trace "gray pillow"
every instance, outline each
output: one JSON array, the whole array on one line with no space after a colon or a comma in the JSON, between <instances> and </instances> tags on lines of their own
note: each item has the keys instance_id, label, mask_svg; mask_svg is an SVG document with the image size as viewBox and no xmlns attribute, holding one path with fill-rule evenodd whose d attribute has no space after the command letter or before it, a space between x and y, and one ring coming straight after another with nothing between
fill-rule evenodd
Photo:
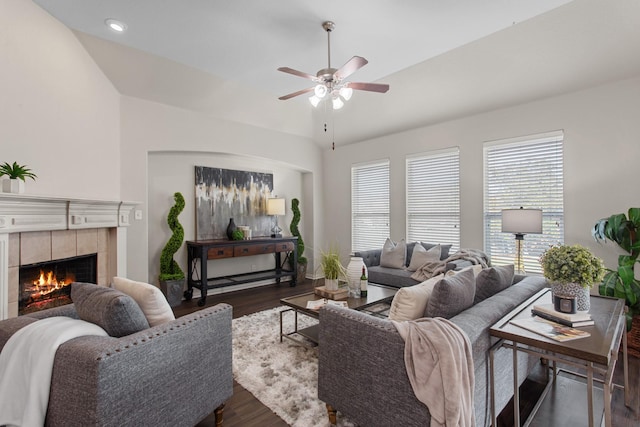
<instances>
[{"instance_id":1,"label":"gray pillow","mask_svg":"<svg viewBox=\"0 0 640 427\"><path fill-rule=\"evenodd\" d=\"M514 276L514 264L509 265L487 268L480 271L476 278L476 292L474 300L474 305L507 288L512 285Z\"/></svg>"},{"instance_id":2,"label":"gray pillow","mask_svg":"<svg viewBox=\"0 0 640 427\"><path fill-rule=\"evenodd\" d=\"M432 293L428 301L425 311L425 317L442 317L448 320L473 305L475 293L475 277L472 269L468 269L451 276L446 276L435 285Z\"/></svg>"},{"instance_id":3,"label":"gray pillow","mask_svg":"<svg viewBox=\"0 0 640 427\"><path fill-rule=\"evenodd\" d=\"M387 238L383 246L380 259L380 266L384 267L401 269L405 267L406 252L406 242L403 240L395 244L391 239Z\"/></svg>"},{"instance_id":4,"label":"gray pillow","mask_svg":"<svg viewBox=\"0 0 640 427\"><path fill-rule=\"evenodd\" d=\"M149 324L143 312L133 298L117 290L94 284L75 282L71 284L71 298L80 319L93 323L103 328L110 337L122 337L149 328Z\"/></svg>"}]
</instances>

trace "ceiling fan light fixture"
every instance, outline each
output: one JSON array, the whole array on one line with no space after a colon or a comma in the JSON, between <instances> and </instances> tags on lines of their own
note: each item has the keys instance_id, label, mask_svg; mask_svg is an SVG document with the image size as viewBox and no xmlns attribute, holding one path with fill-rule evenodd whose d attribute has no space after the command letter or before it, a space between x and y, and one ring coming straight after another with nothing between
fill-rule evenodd
<instances>
[{"instance_id":1,"label":"ceiling fan light fixture","mask_svg":"<svg viewBox=\"0 0 640 427\"><path fill-rule=\"evenodd\" d=\"M327 88L326 86L322 84L319 84L315 86L314 91L315 96L321 99L325 97L327 93Z\"/></svg>"},{"instance_id":2,"label":"ceiling fan light fixture","mask_svg":"<svg viewBox=\"0 0 640 427\"><path fill-rule=\"evenodd\" d=\"M342 96L343 97L345 101L349 101L353 94L353 89L352 89L348 87L342 87L339 92L340 96Z\"/></svg>"},{"instance_id":3,"label":"ceiling fan light fixture","mask_svg":"<svg viewBox=\"0 0 640 427\"><path fill-rule=\"evenodd\" d=\"M320 100L321 99L314 95L310 97L309 96L309 100L313 107L317 107L319 104Z\"/></svg>"},{"instance_id":4,"label":"ceiling fan light fixture","mask_svg":"<svg viewBox=\"0 0 640 427\"><path fill-rule=\"evenodd\" d=\"M341 109L344 105L344 103L342 100L339 96L335 96L337 97L333 97L332 102L334 111L335 110Z\"/></svg>"}]
</instances>

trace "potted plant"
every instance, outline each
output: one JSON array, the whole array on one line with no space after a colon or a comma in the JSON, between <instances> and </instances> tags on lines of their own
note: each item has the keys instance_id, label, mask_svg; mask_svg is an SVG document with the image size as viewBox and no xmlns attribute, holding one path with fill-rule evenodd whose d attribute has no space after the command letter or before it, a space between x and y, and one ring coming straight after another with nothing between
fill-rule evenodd
<instances>
[{"instance_id":1,"label":"potted plant","mask_svg":"<svg viewBox=\"0 0 640 427\"><path fill-rule=\"evenodd\" d=\"M599 288L599 294L624 299L629 309L627 313L627 330L631 330L632 318L640 313L640 283L635 277L634 266L639 263L640 249L640 208L629 208L627 217L624 213L614 214L609 217L598 220L591 231L593 236L600 244L610 240L616 243L625 253L618 256L618 266L616 270L608 269L603 281Z\"/></svg>"},{"instance_id":2,"label":"potted plant","mask_svg":"<svg viewBox=\"0 0 640 427\"><path fill-rule=\"evenodd\" d=\"M561 245L553 246L544 252L540 259L543 270L544 277L550 281L553 295L576 297L578 311L588 311L590 307L590 290L594 284L602 279L604 272L604 266L601 259L594 256L587 248L577 245Z\"/></svg>"},{"instance_id":3,"label":"potted plant","mask_svg":"<svg viewBox=\"0 0 640 427\"><path fill-rule=\"evenodd\" d=\"M7 176L8 179L3 180L2 186L3 188L3 192L16 193L24 193L25 189L25 179L30 178L34 180L38 176L30 170L26 165L20 165L15 161L12 165L6 162L0 166L0 176Z\"/></svg>"},{"instance_id":4,"label":"potted plant","mask_svg":"<svg viewBox=\"0 0 640 427\"><path fill-rule=\"evenodd\" d=\"M299 201L296 197L291 200L291 208L293 215L290 226L290 231L293 236L297 237L297 283L301 283L305 280L308 261L303 255L305 249L304 242L298 227L301 217L299 205Z\"/></svg>"},{"instance_id":5,"label":"potted plant","mask_svg":"<svg viewBox=\"0 0 640 427\"><path fill-rule=\"evenodd\" d=\"M325 280L325 286L327 290L338 290L339 278L346 279L346 270L340 260L340 256L338 250L332 246L328 251L321 253L321 262L320 266L323 272Z\"/></svg>"},{"instance_id":6,"label":"potted plant","mask_svg":"<svg viewBox=\"0 0 640 427\"><path fill-rule=\"evenodd\" d=\"M185 207L184 196L179 192L175 192L174 197L175 203L169 212L167 219L168 225L172 231L172 235L162 250L160 260L160 272L159 276L160 286L168 301L171 307L179 305L182 299L182 293L184 288L185 276L184 272L174 258L175 253L179 250L182 245L184 237L184 230L179 221L178 216Z\"/></svg>"}]
</instances>

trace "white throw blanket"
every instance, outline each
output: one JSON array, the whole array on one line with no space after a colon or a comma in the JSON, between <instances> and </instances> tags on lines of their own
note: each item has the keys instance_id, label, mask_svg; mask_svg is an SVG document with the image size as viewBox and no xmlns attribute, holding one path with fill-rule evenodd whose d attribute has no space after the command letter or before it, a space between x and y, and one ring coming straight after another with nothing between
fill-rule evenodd
<instances>
[{"instance_id":1,"label":"white throw blanket","mask_svg":"<svg viewBox=\"0 0 640 427\"><path fill-rule=\"evenodd\" d=\"M52 370L56 351L61 344L77 336L90 335L108 336L100 326L85 321L64 317L51 317L34 322L20 329L7 341L0 354L0 425L31 427L40 427L44 425L48 403Z\"/></svg>"},{"instance_id":2,"label":"white throw blanket","mask_svg":"<svg viewBox=\"0 0 640 427\"><path fill-rule=\"evenodd\" d=\"M444 260L434 261L427 262L418 268L411 276L412 279L422 282L437 275L445 272L447 263L457 260L465 260L470 262L474 265L480 264L484 268L488 268L488 256L482 251L475 249L461 249Z\"/></svg>"},{"instance_id":3,"label":"white throw blanket","mask_svg":"<svg viewBox=\"0 0 640 427\"><path fill-rule=\"evenodd\" d=\"M422 318L415 321L393 322L405 342L405 363L409 379L416 397L427 406L431 415L431 427L475 427L474 394L474 367L469 339L458 326L443 318Z\"/></svg>"}]
</instances>

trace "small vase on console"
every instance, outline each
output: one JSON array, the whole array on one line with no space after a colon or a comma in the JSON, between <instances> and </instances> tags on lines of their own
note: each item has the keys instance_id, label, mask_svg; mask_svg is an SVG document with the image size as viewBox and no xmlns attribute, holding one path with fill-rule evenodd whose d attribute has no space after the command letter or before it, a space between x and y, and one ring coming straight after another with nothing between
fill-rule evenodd
<instances>
[{"instance_id":1,"label":"small vase on console","mask_svg":"<svg viewBox=\"0 0 640 427\"><path fill-rule=\"evenodd\" d=\"M228 226L226 230L226 234L229 240L232 240L233 238L233 233L237 228L233 218L230 218L230 220Z\"/></svg>"},{"instance_id":2,"label":"small vase on console","mask_svg":"<svg viewBox=\"0 0 640 427\"><path fill-rule=\"evenodd\" d=\"M362 275L362 268L364 267L368 277L368 271L361 257L352 257L347 267L347 275L349 291L349 295L353 297L360 297L360 279Z\"/></svg>"}]
</instances>

